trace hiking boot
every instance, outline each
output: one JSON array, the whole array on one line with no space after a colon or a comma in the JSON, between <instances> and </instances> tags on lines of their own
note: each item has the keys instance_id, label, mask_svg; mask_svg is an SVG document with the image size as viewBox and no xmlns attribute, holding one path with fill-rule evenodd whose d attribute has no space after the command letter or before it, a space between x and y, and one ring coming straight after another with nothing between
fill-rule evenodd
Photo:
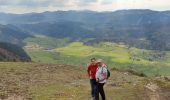
<instances>
[{"instance_id":1,"label":"hiking boot","mask_svg":"<svg viewBox=\"0 0 170 100\"><path fill-rule=\"evenodd\" d=\"M95 100L95 96L94 98L93 96L91 100Z\"/></svg>"}]
</instances>

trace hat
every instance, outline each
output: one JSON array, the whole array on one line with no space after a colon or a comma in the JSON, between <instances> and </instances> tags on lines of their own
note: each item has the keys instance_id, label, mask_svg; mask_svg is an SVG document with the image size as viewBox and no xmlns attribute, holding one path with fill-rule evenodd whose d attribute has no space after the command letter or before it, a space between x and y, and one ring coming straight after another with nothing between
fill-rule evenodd
<instances>
[{"instance_id":1,"label":"hat","mask_svg":"<svg viewBox=\"0 0 170 100\"><path fill-rule=\"evenodd\" d=\"M98 59L97 62L97 63L102 62L103 62L102 59Z\"/></svg>"}]
</instances>

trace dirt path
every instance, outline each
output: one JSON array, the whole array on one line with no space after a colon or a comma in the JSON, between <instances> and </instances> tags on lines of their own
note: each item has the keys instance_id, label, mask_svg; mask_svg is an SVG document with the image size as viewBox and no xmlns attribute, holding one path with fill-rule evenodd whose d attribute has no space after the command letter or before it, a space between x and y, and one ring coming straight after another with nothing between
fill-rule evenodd
<instances>
[{"instance_id":1,"label":"dirt path","mask_svg":"<svg viewBox=\"0 0 170 100\"><path fill-rule=\"evenodd\" d=\"M167 90L162 90L157 84L153 83L150 83L148 84L144 87L148 90L146 92L150 100L169 100L170 98L170 91L169 90L165 91Z\"/></svg>"},{"instance_id":2,"label":"dirt path","mask_svg":"<svg viewBox=\"0 0 170 100\"><path fill-rule=\"evenodd\" d=\"M148 91L147 92L148 97L149 95L150 100L161 100L159 94L158 90L159 92L159 88L156 84L150 83L145 86Z\"/></svg>"},{"instance_id":3,"label":"dirt path","mask_svg":"<svg viewBox=\"0 0 170 100\"><path fill-rule=\"evenodd\" d=\"M12 95L6 98L2 99L0 99L1 100L27 100L23 98L25 97L14 95Z\"/></svg>"}]
</instances>

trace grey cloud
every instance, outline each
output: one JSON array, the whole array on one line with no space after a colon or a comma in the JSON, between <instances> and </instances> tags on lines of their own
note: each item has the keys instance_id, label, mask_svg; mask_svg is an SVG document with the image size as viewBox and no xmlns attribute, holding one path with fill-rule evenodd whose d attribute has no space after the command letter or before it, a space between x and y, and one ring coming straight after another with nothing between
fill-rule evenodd
<instances>
[{"instance_id":1,"label":"grey cloud","mask_svg":"<svg viewBox=\"0 0 170 100\"><path fill-rule=\"evenodd\" d=\"M116 0L114 0L102 0L101 4L109 4L114 3L112 2Z\"/></svg>"},{"instance_id":2,"label":"grey cloud","mask_svg":"<svg viewBox=\"0 0 170 100\"><path fill-rule=\"evenodd\" d=\"M96 3L99 1L97 0L75 0L77 6L86 6L91 4Z\"/></svg>"},{"instance_id":3,"label":"grey cloud","mask_svg":"<svg viewBox=\"0 0 170 100\"><path fill-rule=\"evenodd\" d=\"M67 6L69 1L70 2L74 3L74 5L79 6L86 6L91 4L96 3L99 1L97 0L0 0L0 5L13 6L26 6L33 7L38 6L42 7L55 6L59 7L63 6Z\"/></svg>"},{"instance_id":4,"label":"grey cloud","mask_svg":"<svg viewBox=\"0 0 170 100\"><path fill-rule=\"evenodd\" d=\"M77 0L84 3L94 3L98 1L99 0Z\"/></svg>"},{"instance_id":5,"label":"grey cloud","mask_svg":"<svg viewBox=\"0 0 170 100\"><path fill-rule=\"evenodd\" d=\"M68 1L70 0L49 0L51 1L47 0L42 0L44 1L40 0L28 0L24 1L19 2L18 6L19 5L30 6L39 6L43 7L54 6L58 6L58 7L62 6L66 6Z\"/></svg>"},{"instance_id":6,"label":"grey cloud","mask_svg":"<svg viewBox=\"0 0 170 100\"><path fill-rule=\"evenodd\" d=\"M14 1L6 0L0 0L0 5L11 5L15 3L15 0Z\"/></svg>"},{"instance_id":7,"label":"grey cloud","mask_svg":"<svg viewBox=\"0 0 170 100\"><path fill-rule=\"evenodd\" d=\"M21 1L16 4L18 6L37 6L38 5L38 1L34 0L19 0Z\"/></svg>"},{"instance_id":8,"label":"grey cloud","mask_svg":"<svg viewBox=\"0 0 170 100\"><path fill-rule=\"evenodd\" d=\"M0 5L13 6L27 6L32 7L39 6L43 7L54 6L60 6L58 7L67 5L67 2L70 0L0 0Z\"/></svg>"}]
</instances>

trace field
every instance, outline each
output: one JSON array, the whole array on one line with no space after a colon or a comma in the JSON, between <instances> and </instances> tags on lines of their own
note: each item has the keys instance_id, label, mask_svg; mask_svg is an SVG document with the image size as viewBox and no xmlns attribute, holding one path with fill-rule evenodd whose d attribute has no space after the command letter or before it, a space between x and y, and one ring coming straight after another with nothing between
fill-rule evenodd
<instances>
[{"instance_id":1,"label":"field","mask_svg":"<svg viewBox=\"0 0 170 100\"><path fill-rule=\"evenodd\" d=\"M170 52L168 51L161 52L150 50L143 50L127 46L122 44L118 44L106 42L102 42L97 44L89 45L84 45L84 43L79 41L72 42L68 39L58 39L42 36L35 36L37 37L27 39L24 41L28 44L24 48L31 58L33 62L0 62L0 100L90 100L90 88L89 81L86 70L86 66L90 58L94 57L103 59L105 63L107 63L111 72L111 76L104 87L105 89L107 100L169 100L170 92L170 82L163 78L170 75Z\"/></svg>"},{"instance_id":2,"label":"field","mask_svg":"<svg viewBox=\"0 0 170 100\"><path fill-rule=\"evenodd\" d=\"M0 100L90 100L90 90L89 81L87 77L86 68L84 67L66 65L58 64L51 64L29 63L6 63L1 62L0 65ZM163 80L165 79L158 78L160 79L150 78L140 77L127 72L121 72L113 70L111 70L111 76L104 88L107 96L107 100L168 100L169 96L170 82ZM146 84L151 84L155 85L160 88L156 88L155 91L150 90L146 88Z\"/></svg>"},{"instance_id":3,"label":"field","mask_svg":"<svg viewBox=\"0 0 170 100\"><path fill-rule=\"evenodd\" d=\"M90 58L94 57L103 59L108 65L110 69L114 69L128 71L138 75L145 76L168 76L170 75L169 70L170 72L170 52L168 51L161 51L146 50L129 47L125 45L106 42L102 42L98 44L94 44L93 46L89 46L85 45L81 42L72 42L68 43L69 39L63 39L62 41L57 39L55 40L52 38L40 36L39 37L27 39L26 41L27 45L25 49L27 52L31 57L34 62L46 63L61 64L84 66L88 63ZM52 43L50 42L55 41L57 42Z\"/></svg>"}]
</instances>

